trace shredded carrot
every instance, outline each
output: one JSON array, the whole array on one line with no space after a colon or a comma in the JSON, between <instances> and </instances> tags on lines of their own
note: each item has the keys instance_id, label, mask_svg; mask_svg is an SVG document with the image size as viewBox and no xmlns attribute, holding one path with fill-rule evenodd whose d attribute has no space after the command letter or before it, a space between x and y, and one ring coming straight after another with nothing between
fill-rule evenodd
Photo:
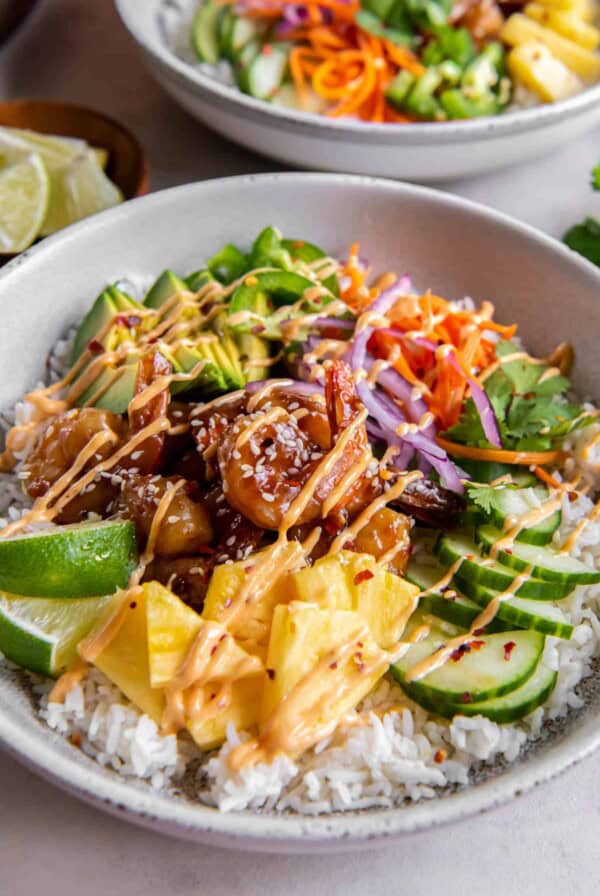
<instances>
[{"instance_id":1,"label":"shredded carrot","mask_svg":"<svg viewBox=\"0 0 600 896\"><path fill-rule=\"evenodd\" d=\"M534 452L530 451L515 451L491 448L480 448L458 444L438 436L436 440L439 446L452 455L468 459L503 463L513 465L536 465L556 463L563 457L563 452L556 450Z\"/></svg>"},{"instance_id":2,"label":"shredded carrot","mask_svg":"<svg viewBox=\"0 0 600 896\"><path fill-rule=\"evenodd\" d=\"M533 469L534 474L543 482L548 485L552 488L557 489L561 488L561 483L557 482L554 477L537 464Z\"/></svg>"}]
</instances>

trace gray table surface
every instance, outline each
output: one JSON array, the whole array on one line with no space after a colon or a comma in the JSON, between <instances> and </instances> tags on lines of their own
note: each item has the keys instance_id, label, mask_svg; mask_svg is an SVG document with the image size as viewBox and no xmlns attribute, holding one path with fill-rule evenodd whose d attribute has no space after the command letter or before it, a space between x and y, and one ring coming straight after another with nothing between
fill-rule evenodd
<instances>
[{"instance_id":1,"label":"gray table surface","mask_svg":"<svg viewBox=\"0 0 600 896\"><path fill-rule=\"evenodd\" d=\"M68 797L0 754L0 893L4 896L95 894L162 896L241 894L342 894L408 894L426 896L435 892L449 896L473 892L509 896L598 894L600 887L600 780L598 758L594 756L557 780L503 808L453 827L411 837L390 848L338 856L298 857L257 856L220 851L160 837L115 820ZM277 164L226 142L187 116L160 91L144 69L108 0L43 0L26 26L0 53L0 95L5 98L30 97L60 98L93 106L126 122L142 141L149 156L152 190L206 178L276 169ZM492 176L437 185L506 212L558 236L569 223L598 206L588 189L588 172L600 154L600 131L595 131L554 155Z\"/></svg>"}]
</instances>

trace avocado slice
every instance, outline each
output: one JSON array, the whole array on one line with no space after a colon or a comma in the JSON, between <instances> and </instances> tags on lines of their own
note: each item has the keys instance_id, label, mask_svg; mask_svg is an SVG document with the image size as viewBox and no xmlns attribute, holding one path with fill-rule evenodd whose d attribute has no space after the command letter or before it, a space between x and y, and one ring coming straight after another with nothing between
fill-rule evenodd
<instances>
[{"instance_id":1,"label":"avocado slice","mask_svg":"<svg viewBox=\"0 0 600 896\"><path fill-rule=\"evenodd\" d=\"M214 334L210 334L214 341L208 340L199 341L195 343L182 343L175 348L174 357L183 372L188 373L203 359L206 363L195 380L173 383L171 389L173 395L199 388L208 392L223 392L227 390L227 384L221 368L215 356L213 349L218 340Z\"/></svg>"},{"instance_id":2,"label":"avocado slice","mask_svg":"<svg viewBox=\"0 0 600 896\"><path fill-rule=\"evenodd\" d=\"M186 278L187 287L190 291L195 293L197 292L208 283L215 280L215 278L211 272L207 269L202 269L189 274Z\"/></svg>"},{"instance_id":3,"label":"avocado slice","mask_svg":"<svg viewBox=\"0 0 600 896\"><path fill-rule=\"evenodd\" d=\"M70 361L73 365L85 351L89 343L96 338L97 334L118 314L142 309L139 304L112 284L100 293L78 328L72 348Z\"/></svg>"},{"instance_id":4,"label":"avocado slice","mask_svg":"<svg viewBox=\"0 0 600 896\"><path fill-rule=\"evenodd\" d=\"M152 286L148 291L144 300L144 305L149 308L158 309L177 292L188 291L188 284L171 270L166 268L160 275Z\"/></svg>"},{"instance_id":5,"label":"avocado slice","mask_svg":"<svg viewBox=\"0 0 600 896\"><path fill-rule=\"evenodd\" d=\"M227 311L222 311L213 321L213 327L220 341L220 344L227 358L227 363L222 366L222 371L225 377L229 389L236 389L243 388L246 381L240 355L240 348L236 339L227 331Z\"/></svg>"},{"instance_id":6,"label":"avocado slice","mask_svg":"<svg viewBox=\"0 0 600 896\"><path fill-rule=\"evenodd\" d=\"M125 413L134 394L139 360L139 352L133 351L126 359L124 364L120 368L121 372L118 378L114 379L116 369L112 366L106 367L97 378L78 398L76 404L81 407L87 404L93 396L108 386L94 403L94 407L110 411L119 414Z\"/></svg>"}]
</instances>

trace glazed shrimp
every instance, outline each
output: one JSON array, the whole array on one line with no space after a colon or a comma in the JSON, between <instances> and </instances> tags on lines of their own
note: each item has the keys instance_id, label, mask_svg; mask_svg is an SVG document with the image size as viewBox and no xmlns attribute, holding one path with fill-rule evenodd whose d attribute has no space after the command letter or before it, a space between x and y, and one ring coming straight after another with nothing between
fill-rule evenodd
<instances>
[{"instance_id":1,"label":"glazed shrimp","mask_svg":"<svg viewBox=\"0 0 600 896\"><path fill-rule=\"evenodd\" d=\"M334 362L326 369L326 401L327 415L322 417L323 443L328 427L331 433L324 449L301 428L302 419L272 400L259 410L241 415L226 428L220 440L217 451L219 469L228 503L258 526L275 531L281 527L285 513L329 451L333 451L342 433L352 424L357 428L330 468L317 483L306 507L296 523L301 524L344 511L349 517L363 508L382 488L375 470L364 424L355 425L361 407L355 395L351 371L343 362ZM360 471L325 515L324 506L338 488L343 485L355 464L360 465Z\"/></svg>"}]
</instances>

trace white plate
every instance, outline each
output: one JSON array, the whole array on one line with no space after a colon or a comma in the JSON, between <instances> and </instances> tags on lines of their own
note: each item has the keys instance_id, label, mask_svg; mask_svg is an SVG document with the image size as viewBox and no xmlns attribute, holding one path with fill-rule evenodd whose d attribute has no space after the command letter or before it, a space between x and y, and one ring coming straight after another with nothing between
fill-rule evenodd
<instances>
[{"instance_id":1,"label":"white plate","mask_svg":"<svg viewBox=\"0 0 600 896\"><path fill-rule=\"evenodd\" d=\"M205 124L234 141L266 155L298 167L391 177L426 182L476 175L541 155L593 128L600 120L600 84L568 100L507 113L495 117L448 123L415 123L408 125L374 124L331 119L262 102L222 84L176 56L169 46L163 25L165 7L189 6L189 0L115 0L116 7L126 27L142 52L149 72L180 105Z\"/></svg>"},{"instance_id":2,"label":"white plate","mask_svg":"<svg viewBox=\"0 0 600 896\"><path fill-rule=\"evenodd\" d=\"M40 378L48 349L88 309L90 300L107 283L127 275L149 276L167 266L180 271L195 269L226 241L247 244L265 224L275 224L292 237L306 237L336 254L357 240L374 267L409 271L417 282L453 299L469 294L496 302L499 320L518 321L520 331L535 353L546 354L557 341L571 340L577 348L577 388L600 399L600 369L596 361L600 327L600 272L554 241L513 220L466 201L421 188L349 176L285 174L215 180L182 187L138 199L84 221L47 240L6 267L0 275L0 408L9 406ZM142 825L190 839L236 848L269 851L307 851L357 848L481 812L547 780L600 745L600 691L593 679L584 684L585 708L552 727L523 760L507 769L491 769L487 780L447 796L394 810L376 810L314 818L243 813L225 814L182 799L170 798L101 768L47 728L35 717L24 678L0 668L0 742L22 762L81 798Z\"/></svg>"}]
</instances>

